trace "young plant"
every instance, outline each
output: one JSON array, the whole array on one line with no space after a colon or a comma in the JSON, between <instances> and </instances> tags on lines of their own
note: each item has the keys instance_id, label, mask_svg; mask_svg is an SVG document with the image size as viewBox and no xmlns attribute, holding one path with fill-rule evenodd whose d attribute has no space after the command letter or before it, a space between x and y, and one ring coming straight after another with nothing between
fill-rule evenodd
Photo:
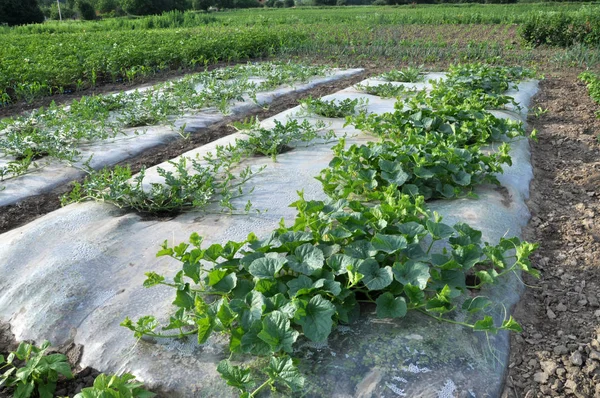
<instances>
[{"instance_id":1,"label":"young plant","mask_svg":"<svg viewBox=\"0 0 600 398\"><path fill-rule=\"evenodd\" d=\"M303 107L306 112L316 114L320 116L331 118L343 118L347 116L352 116L356 114L358 109L363 109L368 104L368 100L362 99L355 99L353 100L348 98L340 101L332 100L329 101L321 99L314 99L311 97L298 101Z\"/></svg>"},{"instance_id":2,"label":"young plant","mask_svg":"<svg viewBox=\"0 0 600 398\"><path fill-rule=\"evenodd\" d=\"M378 96L382 98L395 98L414 94L417 91L411 88L410 89L403 85L395 85L391 83L383 83L385 84L372 85L355 85L356 89L360 90L368 94Z\"/></svg>"},{"instance_id":3,"label":"young plant","mask_svg":"<svg viewBox=\"0 0 600 398\"><path fill-rule=\"evenodd\" d=\"M423 66L415 67L410 66L399 70L392 70L381 75L384 80L396 82L419 82L424 80L423 71Z\"/></svg>"},{"instance_id":4,"label":"young plant","mask_svg":"<svg viewBox=\"0 0 600 398\"><path fill-rule=\"evenodd\" d=\"M157 395L143 388L143 383L135 381L135 376L126 373L121 376L114 375L108 376L104 374L100 374L94 381L93 386L82 389L80 393L76 394L74 398L151 398Z\"/></svg>"},{"instance_id":5,"label":"young plant","mask_svg":"<svg viewBox=\"0 0 600 398\"><path fill-rule=\"evenodd\" d=\"M248 167L243 170L236 175L228 171L218 170L202 165L198 160L182 157L176 162L169 162L174 170L157 169L158 175L164 179L164 183L145 183L145 168L134 177L129 167L116 166L113 170L106 169L91 173L82 184L76 183L73 190L61 198L62 205L90 200L110 203L120 208L132 209L140 213L152 214L173 213L188 210L205 210L212 204L218 203L221 209L236 210L231 201L248 193L243 190L243 185L257 173L263 170L253 171ZM247 204L245 211L249 211L251 205ZM188 164L191 160L191 172L188 168Z\"/></svg>"},{"instance_id":6,"label":"young plant","mask_svg":"<svg viewBox=\"0 0 600 398\"><path fill-rule=\"evenodd\" d=\"M259 154L265 156L269 156L276 160L277 155L290 149L290 145L300 142L305 143L307 146L313 144L318 139L326 143L337 139L333 129L323 134L321 132L326 126L324 122L320 121L313 125L306 119L301 123L294 119L283 124L275 119L275 127L269 129L261 127L257 124L245 133L248 137L244 139L240 139L236 140L236 146L238 150L247 155L254 155Z\"/></svg>"},{"instance_id":7,"label":"young plant","mask_svg":"<svg viewBox=\"0 0 600 398\"><path fill-rule=\"evenodd\" d=\"M20 343L16 351L9 354L7 359L0 355L0 388L14 389L14 398L26 398L37 395L42 398L49 398L53 397L57 382L61 376L69 379L72 378L72 372L66 356L62 354L45 354L50 347L50 342L45 342L39 347L24 342Z\"/></svg>"}]
</instances>

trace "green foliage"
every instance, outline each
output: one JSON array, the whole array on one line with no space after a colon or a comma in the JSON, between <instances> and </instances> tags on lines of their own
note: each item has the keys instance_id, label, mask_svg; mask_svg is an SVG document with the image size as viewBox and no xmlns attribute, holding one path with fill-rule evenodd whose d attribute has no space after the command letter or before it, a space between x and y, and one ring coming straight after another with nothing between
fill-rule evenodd
<instances>
[{"instance_id":1,"label":"green foliage","mask_svg":"<svg viewBox=\"0 0 600 398\"><path fill-rule=\"evenodd\" d=\"M14 389L13 397L18 398L26 398L37 395L42 398L49 398L53 397L57 382L60 376L67 378L72 378L71 368L65 355L59 354L47 354L46 352L50 347L50 342L45 342L39 347L26 343L20 343L16 351L9 354L7 359L0 355L0 388L7 388Z\"/></svg>"},{"instance_id":2,"label":"green foliage","mask_svg":"<svg viewBox=\"0 0 600 398\"><path fill-rule=\"evenodd\" d=\"M424 80L422 65L421 67L409 67L411 66L398 70L392 70L385 73L380 76L387 81L402 82L419 82Z\"/></svg>"},{"instance_id":3,"label":"green foliage","mask_svg":"<svg viewBox=\"0 0 600 398\"><path fill-rule=\"evenodd\" d=\"M600 77L596 74L589 72L584 72L579 75L579 79L586 84L590 96L596 103L600 104ZM597 113L598 117L600 117L600 109Z\"/></svg>"},{"instance_id":4,"label":"green foliage","mask_svg":"<svg viewBox=\"0 0 600 398\"><path fill-rule=\"evenodd\" d=\"M382 98L394 98L402 96L411 95L415 93L415 90L409 89L403 85L394 84L390 83L383 83L385 84L372 85L361 85L359 84L355 86L358 90L360 90L368 94L378 96Z\"/></svg>"},{"instance_id":5,"label":"green foliage","mask_svg":"<svg viewBox=\"0 0 600 398\"><path fill-rule=\"evenodd\" d=\"M77 0L76 5L77 10L82 20L95 20L96 18L96 13L94 7L88 1L82 0Z\"/></svg>"},{"instance_id":6,"label":"green foliage","mask_svg":"<svg viewBox=\"0 0 600 398\"><path fill-rule=\"evenodd\" d=\"M129 167L117 166L113 169L104 169L90 174L82 184L76 182L72 191L61 198L62 205L90 200L106 202L121 208L132 209L141 213L171 213L189 209L204 210L212 204L218 203L223 209L235 210L230 200L244 195L243 185L258 172L247 168L235 175L227 169L236 159L227 159L216 166L203 166L198 160L182 157L177 161L170 161L171 170L157 168L157 174L164 182L149 182L145 180L146 174L144 168L134 177ZM192 164L188 169L188 162ZM248 204L246 211L250 209Z\"/></svg>"},{"instance_id":7,"label":"green foliage","mask_svg":"<svg viewBox=\"0 0 600 398\"><path fill-rule=\"evenodd\" d=\"M575 13L553 12L541 12L533 14L521 25L520 34L525 41L534 46L547 45L565 47L578 43L597 45L600 41L600 17L593 6L584 6Z\"/></svg>"},{"instance_id":8,"label":"green foliage","mask_svg":"<svg viewBox=\"0 0 600 398\"><path fill-rule=\"evenodd\" d=\"M82 389L81 392L74 396L76 398L151 398L157 395L142 388L144 383L134 381L136 376L126 373L121 376L100 374L94 381L93 386Z\"/></svg>"},{"instance_id":9,"label":"green foliage","mask_svg":"<svg viewBox=\"0 0 600 398\"><path fill-rule=\"evenodd\" d=\"M353 100L348 98L340 101L334 100L330 100L314 99L310 97L299 101L300 103L307 112L330 118L343 118L347 116L352 116L356 114L358 108L363 108L367 105L368 101L363 99L355 99Z\"/></svg>"},{"instance_id":10,"label":"green foliage","mask_svg":"<svg viewBox=\"0 0 600 398\"><path fill-rule=\"evenodd\" d=\"M289 145L296 144L301 142L309 145L319 139L326 142L336 139L335 133L331 130L323 134L319 134L325 127L324 122L317 122L314 126L305 120L300 124L297 119L292 119L284 124L276 120L274 121L275 125L272 129L262 128L257 124L244 131L248 138L236 140L236 151L243 153L246 156L259 154L265 156L269 156L276 161L276 155L291 149Z\"/></svg>"},{"instance_id":11,"label":"green foliage","mask_svg":"<svg viewBox=\"0 0 600 398\"><path fill-rule=\"evenodd\" d=\"M0 24L6 24L10 26L36 23L40 23L44 21L44 16L38 4L38 0L2 0L0 3Z\"/></svg>"},{"instance_id":12,"label":"green foliage","mask_svg":"<svg viewBox=\"0 0 600 398\"><path fill-rule=\"evenodd\" d=\"M136 321L126 318L121 325L133 331L136 337L149 336L155 338L196 335L199 343L205 343L214 332L230 335L229 348L233 357L247 354L270 358L269 366L262 368L262 383L258 388L254 370L223 361L217 369L229 385L238 389L243 397L255 397L262 388L280 383L294 391L302 389L303 381L289 356L302 338L317 342L325 341L337 325L352 323L360 314L360 302L372 303L379 318L402 318L410 311L418 311L438 320L461 325L479 331L496 333L500 330L520 331L520 325L511 317L497 321L486 310L495 304L485 296L472 297L469 291L500 282L509 273L521 271L540 276L528 260L537 245L521 241L517 238L503 238L495 245L482 241L482 233L463 223L447 226L438 214L429 210L425 202L427 197L453 197L476 184L494 179L489 173L497 172L498 164L510 161L505 144L497 155L484 155L478 146L506 136L513 137L523 134L521 126L495 118L470 100L471 94L463 93L431 107L426 105L441 98L418 95L406 104L398 103L395 114L360 116L356 120L385 139L381 142L352 147L346 152L343 141L334 150L336 157L320 179L328 199L322 201L306 200L300 191L298 201L291 204L297 212L294 222L288 226L282 220L278 228L261 240L253 232L243 241L203 246L203 238L194 233L188 241L171 248L166 240L157 256L169 256L180 263L181 268L172 279L153 272L147 273L144 287L163 285L173 288L175 312L164 325L153 316L143 316ZM499 99L497 79L486 72L488 78L462 83L461 91L492 93ZM344 181L344 189L331 189L332 182ZM463 312L459 321L452 316L457 309ZM455 68L453 74L459 77L461 69Z\"/></svg>"},{"instance_id":13,"label":"green foliage","mask_svg":"<svg viewBox=\"0 0 600 398\"><path fill-rule=\"evenodd\" d=\"M83 97L79 100L74 100L69 107L59 107L52 103L49 107L35 110L29 115L0 120L0 153L12 160L0 168L0 181L27 173L33 168L43 167L46 161L52 159L71 164L81 159L78 144L114 138L125 128L134 128L160 124L173 125L168 119L209 107L215 107L224 114L228 113L232 101L245 101L248 97L256 102L257 90L269 90L284 84L292 84L325 73L325 68L308 66L304 70L302 64L280 63L264 63L259 65L254 64L242 65L187 76L177 81L160 84L141 92L137 91L115 95ZM252 76L261 77L266 80L258 86L248 80ZM307 129L304 138L310 135Z\"/></svg>"}]
</instances>

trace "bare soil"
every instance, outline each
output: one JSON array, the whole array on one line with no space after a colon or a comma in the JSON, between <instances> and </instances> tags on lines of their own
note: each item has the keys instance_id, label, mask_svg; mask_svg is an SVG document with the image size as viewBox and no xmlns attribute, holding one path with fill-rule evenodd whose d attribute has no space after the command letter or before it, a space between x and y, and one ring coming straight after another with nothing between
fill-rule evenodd
<instances>
[{"instance_id":1,"label":"bare soil","mask_svg":"<svg viewBox=\"0 0 600 398\"><path fill-rule=\"evenodd\" d=\"M540 92L535 98L531 109L547 109L547 113L530 119L530 125L539 131L539 142L532 142L532 160L534 175L529 206L533 216L524 234L526 239L541 244L531 263L543 273L540 280L526 276L524 280L529 286L516 309L515 316L522 324L524 331L511 337L511 357L503 398L566 397L600 397L600 144L600 121L595 114L600 106L591 100L583 83L579 82L575 73L549 77L540 83Z\"/></svg>"}]
</instances>

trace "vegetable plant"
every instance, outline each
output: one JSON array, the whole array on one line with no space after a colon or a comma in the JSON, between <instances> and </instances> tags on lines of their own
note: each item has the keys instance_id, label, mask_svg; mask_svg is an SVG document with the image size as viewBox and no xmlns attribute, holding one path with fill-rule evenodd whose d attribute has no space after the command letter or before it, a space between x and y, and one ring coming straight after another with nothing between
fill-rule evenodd
<instances>
[{"instance_id":1,"label":"vegetable plant","mask_svg":"<svg viewBox=\"0 0 600 398\"><path fill-rule=\"evenodd\" d=\"M355 99L353 100L348 98L340 101L334 100L329 101L320 99L314 99L311 97L299 101L306 112L316 114L320 116L331 118L343 118L347 116L351 116L357 114L357 109L364 109L368 102L368 100L362 99Z\"/></svg>"},{"instance_id":2,"label":"vegetable plant","mask_svg":"<svg viewBox=\"0 0 600 398\"><path fill-rule=\"evenodd\" d=\"M37 395L42 398L52 398L54 394L59 377L72 378L71 368L65 355L56 353L52 354L46 354L50 347L50 343L46 341L40 347L24 342L20 343L16 351L10 353L6 359L0 355L0 388L14 389L13 397L18 398L25 398Z\"/></svg>"},{"instance_id":3,"label":"vegetable plant","mask_svg":"<svg viewBox=\"0 0 600 398\"><path fill-rule=\"evenodd\" d=\"M355 87L359 90L371 95L375 95L384 98L394 98L414 94L416 91L403 85L395 85L391 83L383 83L385 84L371 85L365 85L357 84Z\"/></svg>"},{"instance_id":4,"label":"vegetable plant","mask_svg":"<svg viewBox=\"0 0 600 398\"><path fill-rule=\"evenodd\" d=\"M392 70L382 74L381 76L384 80L398 82L419 82L424 80L423 71L423 67L410 67L403 68L399 70Z\"/></svg>"},{"instance_id":5,"label":"vegetable plant","mask_svg":"<svg viewBox=\"0 0 600 398\"><path fill-rule=\"evenodd\" d=\"M82 389L79 393L75 395L75 398L151 398L157 395L143 388L143 383L135 381L135 376L127 373L120 376L101 374L95 378L93 386Z\"/></svg>"}]
</instances>

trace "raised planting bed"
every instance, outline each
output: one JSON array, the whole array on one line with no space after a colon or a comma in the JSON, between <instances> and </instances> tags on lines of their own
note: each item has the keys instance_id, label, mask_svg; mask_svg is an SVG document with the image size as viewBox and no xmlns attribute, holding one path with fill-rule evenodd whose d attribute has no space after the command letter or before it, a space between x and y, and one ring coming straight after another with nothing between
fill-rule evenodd
<instances>
[{"instance_id":1,"label":"raised planting bed","mask_svg":"<svg viewBox=\"0 0 600 398\"><path fill-rule=\"evenodd\" d=\"M508 355L508 332L520 329L509 313L523 287L518 276L522 270L535 274L527 258L536 245L520 242L517 237L530 216L526 205L532 173L523 123L526 107L538 87L530 72L473 65L452 68L449 74L429 74L419 83L391 83L425 91L388 99L366 94L364 86L386 83L374 78L321 99L329 103L312 101L181 156L185 164L178 159L146 170L139 184L149 190L153 184L176 184L183 171L215 166L215 154L227 171L214 178L253 171L239 195L232 194L224 204L216 192L201 206L189 205L185 212L153 217L114 207L137 208L115 195L90 194L84 182L78 202L0 236L0 320L9 321L17 339L49 340L58 345L70 340L84 346L81 364L106 372L128 371L154 389L170 396L249 396L268 395L270 385L277 388L271 395L359 397L500 396ZM307 142L282 140L293 120L318 126L321 121L321 138ZM345 109L355 108L348 121L311 114L316 109L331 109L348 98ZM275 147L267 156L250 156L254 152ZM235 165L224 161L228 153L236 156ZM154 328L156 320L172 328ZM518 90L508 82L519 79ZM93 197L108 203L84 200ZM253 207L243 211L248 200Z\"/></svg>"},{"instance_id":2,"label":"raised planting bed","mask_svg":"<svg viewBox=\"0 0 600 398\"><path fill-rule=\"evenodd\" d=\"M240 117L271 103L276 99L291 93L306 91L316 86L360 73L360 69L340 70L281 63L264 63L238 66L188 76L179 80L112 95L85 97L69 106L39 109L27 115L0 121L0 206L10 205L29 197L46 193L57 187L82 177L88 172L127 160L149 149L192 134L202 134L205 128L223 120L228 115Z\"/></svg>"}]
</instances>

